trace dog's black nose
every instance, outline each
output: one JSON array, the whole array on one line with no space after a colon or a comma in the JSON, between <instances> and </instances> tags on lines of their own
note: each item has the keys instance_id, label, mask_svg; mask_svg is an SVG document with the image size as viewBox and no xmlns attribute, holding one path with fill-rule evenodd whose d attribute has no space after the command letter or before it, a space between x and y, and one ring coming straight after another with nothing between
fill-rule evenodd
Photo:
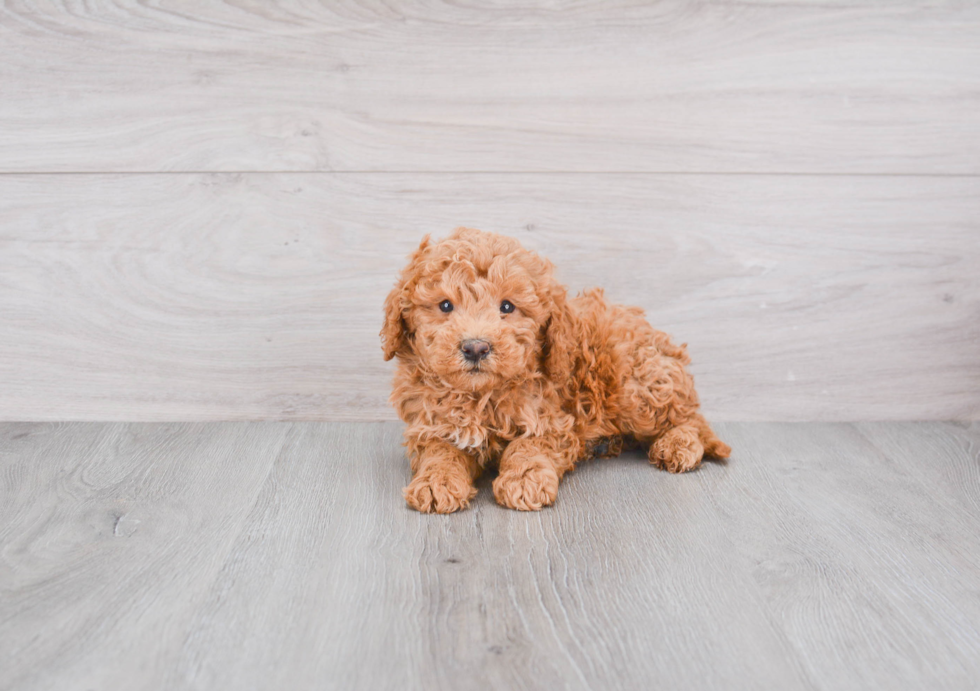
<instances>
[{"instance_id":1,"label":"dog's black nose","mask_svg":"<svg viewBox=\"0 0 980 691\"><path fill-rule=\"evenodd\" d=\"M466 339L461 344L461 349L464 355L465 359L471 362L477 362L487 357L491 349L489 342L477 339Z\"/></svg>"}]
</instances>

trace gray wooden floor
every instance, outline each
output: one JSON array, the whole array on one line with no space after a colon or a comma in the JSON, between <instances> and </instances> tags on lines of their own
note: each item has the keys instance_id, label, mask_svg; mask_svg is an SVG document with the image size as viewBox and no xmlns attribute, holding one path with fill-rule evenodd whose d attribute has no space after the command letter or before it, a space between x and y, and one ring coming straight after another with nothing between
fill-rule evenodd
<instances>
[{"instance_id":1,"label":"gray wooden floor","mask_svg":"<svg viewBox=\"0 0 980 691\"><path fill-rule=\"evenodd\" d=\"M735 448L733 460L678 477L654 470L636 455L585 464L564 481L557 506L534 515L507 511L493 504L485 477L473 509L450 517L422 516L405 508L399 491L409 477L400 446L400 426L392 423L5 423L0 428L0 684L5 689L376 689L971 688L980 682L980 423L720 424L717 431Z\"/></svg>"}]
</instances>

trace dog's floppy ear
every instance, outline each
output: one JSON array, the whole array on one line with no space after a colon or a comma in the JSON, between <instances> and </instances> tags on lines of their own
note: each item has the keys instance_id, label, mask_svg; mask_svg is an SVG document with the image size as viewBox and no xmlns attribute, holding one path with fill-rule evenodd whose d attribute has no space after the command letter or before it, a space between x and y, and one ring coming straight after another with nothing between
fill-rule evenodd
<instances>
[{"instance_id":1,"label":"dog's floppy ear","mask_svg":"<svg viewBox=\"0 0 980 691\"><path fill-rule=\"evenodd\" d=\"M380 334L384 356L386 361L410 347L410 337L405 317L411 306L410 296L418 279L420 258L430 241L430 236L426 234L419 247L410 257L410 262L401 273L398 281L387 297L384 304L385 320Z\"/></svg>"},{"instance_id":2,"label":"dog's floppy ear","mask_svg":"<svg viewBox=\"0 0 980 691\"><path fill-rule=\"evenodd\" d=\"M405 291L404 281L399 281L387 297L384 304L385 320L380 333L385 361L391 359L406 346L406 325L402 313L403 295Z\"/></svg>"},{"instance_id":3,"label":"dog's floppy ear","mask_svg":"<svg viewBox=\"0 0 980 691\"><path fill-rule=\"evenodd\" d=\"M568 305L566 289L554 281L549 290L552 305L548 321L545 326L543 352L542 350L544 370L550 380L558 385L571 379L575 362L575 323Z\"/></svg>"}]
</instances>

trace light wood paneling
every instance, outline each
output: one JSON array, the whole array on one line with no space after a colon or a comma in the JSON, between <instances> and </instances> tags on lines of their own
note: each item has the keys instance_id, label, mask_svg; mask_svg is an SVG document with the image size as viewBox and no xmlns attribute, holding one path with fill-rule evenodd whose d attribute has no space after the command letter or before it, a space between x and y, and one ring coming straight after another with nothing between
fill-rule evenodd
<instances>
[{"instance_id":1,"label":"light wood paneling","mask_svg":"<svg viewBox=\"0 0 980 691\"><path fill-rule=\"evenodd\" d=\"M980 182L977 178L903 177L572 175L203 174L189 175L0 176L0 417L8 419L392 419L387 399L391 366L382 362L378 338L382 301L409 253L427 231L441 236L460 223L514 235L554 260L560 277L573 291L602 284L611 300L644 306L652 323L690 345L698 384L708 414L718 419L945 419L980 415L980 243Z\"/></svg>"},{"instance_id":2,"label":"light wood paneling","mask_svg":"<svg viewBox=\"0 0 980 691\"><path fill-rule=\"evenodd\" d=\"M405 508L400 492L409 475L398 423L0 424L0 690L27 691L68 688L133 689L578 689L965 689L980 676L980 559L975 548L980 522L976 482L934 483L920 471L927 468L941 478L957 477L977 458L962 442L973 432L939 424L864 426L842 424L720 424L717 430L735 448L732 460L677 477L654 469L637 453L586 464L564 478L556 505L532 515L494 505L487 476L470 510L450 516L424 516ZM886 446L880 448L865 436L873 426Z\"/></svg>"},{"instance_id":3,"label":"light wood paneling","mask_svg":"<svg viewBox=\"0 0 980 691\"><path fill-rule=\"evenodd\" d=\"M700 2L580 2L497 4L438 2L137 2L5 2L0 17L3 53L0 71L0 171L280 171L284 170L475 171L642 171L894 173L980 173L980 8L974 3L851 0L780 3Z\"/></svg>"},{"instance_id":4,"label":"light wood paneling","mask_svg":"<svg viewBox=\"0 0 980 691\"><path fill-rule=\"evenodd\" d=\"M0 419L387 419L388 368L377 355L378 307L405 255L423 234L469 224L514 235L553 258L570 287L605 286L613 299L645 306L655 325L690 343L705 408L715 418L771 419L974 418L980 415L980 227L980 7L967 3L836 1L768 2L555 3L488 7L446 2L122 2L8 2L0 10L0 198Z\"/></svg>"}]
</instances>

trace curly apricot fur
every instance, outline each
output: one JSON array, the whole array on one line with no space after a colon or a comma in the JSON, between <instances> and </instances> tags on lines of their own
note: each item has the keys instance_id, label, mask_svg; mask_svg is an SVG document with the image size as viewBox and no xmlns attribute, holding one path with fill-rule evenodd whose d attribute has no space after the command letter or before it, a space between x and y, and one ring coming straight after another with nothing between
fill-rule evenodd
<instances>
[{"instance_id":1,"label":"curly apricot fur","mask_svg":"<svg viewBox=\"0 0 980 691\"><path fill-rule=\"evenodd\" d=\"M492 487L497 502L512 509L537 510L554 503L560 478L578 462L593 455L609 455L634 442L646 446L651 463L675 473L697 468L704 456L727 458L731 449L717 438L701 415L685 346L675 346L667 335L650 327L640 309L607 303L600 288L585 291L573 300L554 278L552 264L508 237L461 227L436 244L425 237L385 302L385 321L381 334L385 359L399 358L391 399L406 426L405 438L414 478L405 491L407 504L418 511L448 513L465 508L476 492L473 483L486 465L497 464L500 472ZM481 339L491 344L488 356L475 362L466 358L460 344L467 339ZM500 310L504 299L515 305L513 312ZM447 299L453 308L446 312L438 306Z\"/></svg>"}]
</instances>

